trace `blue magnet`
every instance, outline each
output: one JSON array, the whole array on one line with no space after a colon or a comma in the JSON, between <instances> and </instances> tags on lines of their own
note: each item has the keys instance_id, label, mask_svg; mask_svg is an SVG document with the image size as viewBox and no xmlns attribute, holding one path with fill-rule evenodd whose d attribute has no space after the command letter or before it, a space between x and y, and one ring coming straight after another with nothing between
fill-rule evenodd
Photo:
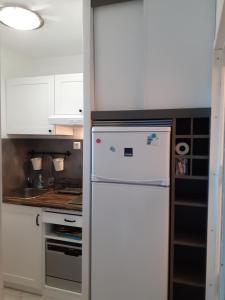
<instances>
[{"instance_id":1,"label":"blue magnet","mask_svg":"<svg viewBox=\"0 0 225 300\"><path fill-rule=\"evenodd\" d=\"M157 139L157 134L156 133L152 133L148 135L147 140L147 144L150 145L151 145L153 141Z\"/></svg>"}]
</instances>

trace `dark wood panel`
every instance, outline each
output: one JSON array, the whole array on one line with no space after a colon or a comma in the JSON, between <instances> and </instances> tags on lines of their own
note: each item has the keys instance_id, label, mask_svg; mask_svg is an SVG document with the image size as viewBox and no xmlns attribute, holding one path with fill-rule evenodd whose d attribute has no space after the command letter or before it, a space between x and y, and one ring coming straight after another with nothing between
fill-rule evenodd
<instances>
[{"instance_id":1,"label":"dark wood panel","mask_svg":"<svg viewBox=\"0 0 225 300\"><path fill-rule=\"evenodd\" d=\"M161 119L184 118L192 118L196 117L200 118L209 117L211 112L210 108L195 108L191 109L187 108L188 109L172 109L150 110L144 110L112 111L94 111L91 113L92 121L110 121L114 120L115 121L138 120Z\"/></svg>"},{"instance_id":2,"label":"dark wood panel","mask_svg":"<svg viewBox=\"0 0 225 300\"><path fill-rule=\"evenodd\" d=\"M134 0L92 0L91 2L91 6L94 7L98 7L100 6L112 4L124 2L132 1Z\"/></svg>"}]
</instances>

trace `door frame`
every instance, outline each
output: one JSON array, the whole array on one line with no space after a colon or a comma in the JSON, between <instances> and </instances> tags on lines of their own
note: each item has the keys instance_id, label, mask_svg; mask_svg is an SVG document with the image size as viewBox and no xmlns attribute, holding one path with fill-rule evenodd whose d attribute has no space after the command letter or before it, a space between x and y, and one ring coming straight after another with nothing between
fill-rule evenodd
<instances>
[{"instance_id":1,"label":"door frame","mask_svg":"<svg viewBox=\"0 0 225 300\"><path fill-rule=\"evenodd\" d=\"M224 300L225 298L225 233L225 180L225 128L225 118L223 118L223 136L220 136L224 139L220 142L223 144L223 149L221 149L221 155L223 160L221 166L221 218L220 239L220 250L219 279L219 300ZM223 116L224 116L225 106L225 47L221 52L221 63L222 67L221 72L221 94L220 96L221 100L221 104L223 112Z\"/></svg>"},{"instance_id":2,"label":"door frame","mask_svg":"<svg viewBox=\"0 0 225 300\"><path fill-rule=\"evenodd\" d=\"M223 243L221 243L222 233L221 235L223 211L222 213L223 200L225 193L223 186L224 174L223 176L224 168L223 164L224 162L224 144L225 122L225 97L224 90L225 79L224 81L225 69L224 50L215 50L212 71L212 81L211 122L210 155L210 165L209 170L210 174L209 181L208 219L207 248L207 265L206 288L206 300L224 300L223 291L223 284L221 285L223 279L221 265L223 259L221 255L222 251Z\"/></svg>"},{"instance_id":3,"label":"door frame","mask_svg":"<svg viewBox=\"0 0 225 300\"><path fill-rule=\"evenodd\" d=\"M83 73L84 86L83 84L84 92L84 126L83 149L83 196L82 194L83 202L83 248L82 257L83 255L82 272L82 300L89 300L91 297L90 285L91 287L90 278L90 270L91 262L90 258L91 236L91 133L91 112L94 108L94 50L93 33L94 29L93 20L93 9L91 6L91 0L83 0L83 64L84 68Z\"/></svg>"}]
</instances>

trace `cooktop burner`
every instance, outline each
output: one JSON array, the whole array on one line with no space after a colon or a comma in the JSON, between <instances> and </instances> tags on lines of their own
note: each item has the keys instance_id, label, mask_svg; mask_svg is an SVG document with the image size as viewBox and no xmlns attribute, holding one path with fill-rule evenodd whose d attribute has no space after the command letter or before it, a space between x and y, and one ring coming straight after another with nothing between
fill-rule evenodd
<instances>
[{"instance_id":1,"label":"cooktop burner","mask_svg":"<svg viewBox=\"0 0 225 300\"><path fill-rule=\"evenodd\" d=\"M76 195L80 195L82 194L82 190L81 188L65 187L63 188L58 190L57 192L61 194L69 194Z\"/></svg>"}]
</instances>

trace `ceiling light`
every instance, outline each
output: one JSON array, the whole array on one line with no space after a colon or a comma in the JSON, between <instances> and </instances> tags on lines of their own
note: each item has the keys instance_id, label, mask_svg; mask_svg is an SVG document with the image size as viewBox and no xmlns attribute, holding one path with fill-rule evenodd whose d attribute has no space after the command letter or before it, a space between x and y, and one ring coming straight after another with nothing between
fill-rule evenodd
<instances>
[{"instance_id":1,"label":"ceiling light","mask_svg":"<svg viewBox=\"0 0 225 300\"><path fill-rule=\"evenodd\" d=\"M17 6L6 6L1 8L0 9L0 22L5 25L14 29L19 30L31 30L39 28L44 24L44 21L37 13L23 7Z\"/></svg>"}]
</instances>

